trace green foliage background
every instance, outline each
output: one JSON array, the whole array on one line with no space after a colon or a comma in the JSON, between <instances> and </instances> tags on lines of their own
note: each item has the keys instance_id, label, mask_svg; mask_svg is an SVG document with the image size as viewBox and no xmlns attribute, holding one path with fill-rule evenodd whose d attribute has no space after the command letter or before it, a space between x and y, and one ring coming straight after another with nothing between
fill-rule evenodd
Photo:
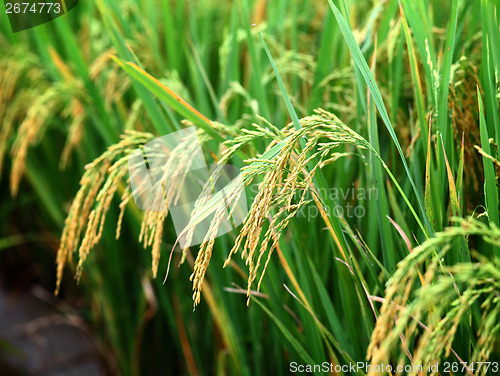
<instances>
[{"instance_id":1,"label":"green foliage background","mask_svg":"<svg viewBox=\"0 0 500 376\"><path fill-rule=\"evenodd\" d=\"M175 251L168 281L161 283L175 235L170 219L165 222L158 278L152 278L150 254L138 241L142 213L131 203L126 207L121 237L114 239L123 182L107 213L102 240L89 252L77 290L72 279L78 260L69 261L61 289L62 298L72 300L77 292L85 300L82 314L93 324L111 372L126 375L153 374L289 374L289 362L342 364L366 360L367 354L389 362L419 360L418 346L446 341L463 360L486 359L499 362L498 327L494 322L500 311L498 261L500 256L498 194L500 34L498 1L480 0L294 1L158 1L154 0L122 1L82 1L68 15L33 29L12 34L5 13L0 14L0 100L1 250L26 244L44 268L41 282L54 289L57 242L86 166L102 154L128 130L147 132L159 137L183 127L185 118L211 137L205 146L207 159L218 160L228 141L257 124L298 130L317 107L328 111L369 142L375 153L366 152L348 143L338 146L335 161L319 169L313 184L317 189L377 189L377 200L340 199L339 206L362 205L364 216L336 216L292 219L272 256L260 290L246 307L247 268L237 256L227 268L221 268L237 236L237 231L216 240L200 303L194 312L189 277L197 249L192 247L186 263L177 268L181 253ZM428 339L422 326L411 333L387 323L395 320L385 296L399 286L410 286L396 303L407 308L432 330L442 324L449 307L463 303L466 311L455 313L458 327L451 339L447 333ZM266 151L271 140L255 138L230 160L241 168ZM453 352L435 352L436 361L457 360ZM189 103L193 108L181 105L153 77ZM441 299L442 286L454 287L456 295ZM392 334L375 330L378 316ZM329 208L336 204L324 193L321 201ZM421 289L437 294L430 300L422 299ZM450 272L471 277L449 281ZM401 278L401 270L412 270L407 279ZM485 330L493 340L483 341ZM423 262L410 264L423 254ZM374 350L381 341L382 353Z\"/></svg>"}]
</instances>

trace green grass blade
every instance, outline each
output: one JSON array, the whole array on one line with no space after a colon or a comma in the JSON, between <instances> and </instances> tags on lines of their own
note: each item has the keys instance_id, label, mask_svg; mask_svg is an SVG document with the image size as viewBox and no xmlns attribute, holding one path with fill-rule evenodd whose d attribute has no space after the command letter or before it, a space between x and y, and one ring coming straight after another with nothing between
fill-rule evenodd
<instances>
[{"instance_id":1,"label":"green grass blade","mask_svg":"<svg viewBox=\"0 0 500 376\"><path fill-rule=\"evenodd\" d=\"M420 144L423 145L424 154L427 154L427 143L425 142L428 138L428 130L426 122L426 112L422 84L416 55L409 27L402 5L400 3L400 13L407 46L411 72L411 75L413 86L416 103L416 106L422 139L425 141Z\"/></svg>"},{"instance_id":2,"label":"green grass blade","mask_svg":"<svg viewBox=\"0 0 500 376\"><path fill-rule=\"evenodd\" d=\"M418 190L413 179L399 142L386 110L382 97L368 66L355 40L350 28L338 9L333 3L332 0L328 0L331 8L335 16L350 50L354 61L364 78L386 127L398 151L407 175L417 199L421 214L424 218L425 225L428 233L432 235L433 231L429 221L426 215L421 194Z\"/></svg>"},{"instance_id":3,"label":"green grass blade","mask_svg":"<svg viewBox=\"0 0 500 376\"><path fill-rule=\"evenodd\" d=\"M108 8L105 5L103 0L98 0L96 3L99 10L103 18L104 25L120 57L131 61L135 60L135 56L132 54L127 45L124 36L119 31ZM139 97L142 101L153 124L157 132L163 135L169 131L168 123L167 119L161 109L155 101L151 94L143 87L134 82L133 85Z\"/></svg>"},{"instance_id":4,"label":"green grass blade","mask_svg":"<svg viewBox=\"0 0 500 376\"><path fill-rule=\"evenodd\" d=\"M279 319L261 302L256 298L251 299L256 302L273 321L281 332L290 343L297 352L307 364L315 364L315 362L303 346L299 343L295 337Z\"/></svg>"},{"instance_id":5,"label":"green grass blade","mask_svg":"<svg viewBox=\"0 0 500 376\"><path fill-rule=\"evenodd\" d=\"M142 85L148 90L162 100L173 109L184 117L200 127L220 142L224 138L212 129L212 122L202 114L195 109L189 104L174 92L134 63L130 62L125 62L115 57L112 57L115 62L132 78Z\"/></svg>"},{"instance_id":6,"label":"green grass blade","mask_svg":"<svg viewBox=\"0 0 500 376\"><path fill-rule=\"evenodd\" d=\"M445 151L453 162L452 148L453 144L452 134L449 130L448 101L450 76L456 35L458 12L458 0L453 0L450 20L448 28L446 44L445 43L444 59L441 71L441 81L438 106L436 115L437 117L437 124L438 130L443 136Z\"/></svg>"},{"instance_id":7,"label":"green grass blade","mask_svg":"<svg viewBox=\"0 0 500 376\"><path fill-rule=\"evenodd\" d=\"M483 156L483 163L485 178L484 188L485 194L485 202L489 220L489 222L497 226L500 226L499 220L498 197L498 191L495 170L491 160ZM481 147L487 154L491 155L490 141L489 140L484 111L482 97L479 88L477 89L478 95L480 126ZM493 250L496 257L500 257L500 247L493 247Z\"/></svg>"},{"instance_id":8,"label":"green grass blade","mask_svg":"<svg viewBox=\"0 0 500 376\"><path fill-rule=\"evenodd\" d=\"M387 218L389 215L389 207L384 183L385 183L382 167L375 155L370 154L370 161L373 184L377 190L377 213L379 224L380 239L382 246L382 254L385 268L391 272L395 271L396 259L395 250L393 246L394 243L392 235L392 230L389 222ZM367 115L368 119L368 130L370 143L376 150L380 149L379 143L375 105L368 90L367 97L368 111ZM374 69L376 58L376 48L373 59L372 69Z\"/></svg>"}]
</instances>

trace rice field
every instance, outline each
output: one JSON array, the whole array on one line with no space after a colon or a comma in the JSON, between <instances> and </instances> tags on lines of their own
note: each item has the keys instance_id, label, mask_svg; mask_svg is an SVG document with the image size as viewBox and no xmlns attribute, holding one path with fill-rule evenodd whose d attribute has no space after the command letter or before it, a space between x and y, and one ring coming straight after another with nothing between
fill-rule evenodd
<instances>
[{"instance_id":1,"label":"rice field","mask_svg":"<svg viewBox=\"0 0 500 376\"><path fill-rule=\"evenodd\" d=\"M116 375L276 375L301 374L364 375L497 375L500 364L500 233L498 176L500 171L500 3L495 0L358 0L254 0L222 1L94 0L68 4L68 13L26 30L14 32L6 7L0 14L0 178L1 204L0 267L15 273L8 260L28 257L37 275L33 282L55 293L57 301L72 307L88 325L99 346L105 373ZM214 167L180 232L178 203L196 183L185 176L201 160ZM137 181L135 157L146 161L143 167L163 178L149 192ZM240 174L217 195L213 186L228 164ZM168 150L152 148L167 135L187 134ZM237 223L235 206L246 211Z\"/></svg>"}]
</instances>

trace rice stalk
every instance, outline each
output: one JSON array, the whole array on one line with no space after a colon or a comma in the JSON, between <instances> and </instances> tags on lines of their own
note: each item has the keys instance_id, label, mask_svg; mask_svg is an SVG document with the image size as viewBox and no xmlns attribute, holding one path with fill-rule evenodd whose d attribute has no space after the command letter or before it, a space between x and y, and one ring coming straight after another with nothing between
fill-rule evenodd
<instances>
[{"instance_id":1,"label":"rice stalk","mask_svg":"<svg viewBox=\"0 0 500 376\"><path fill-rule=\"evenodd\" d=\"M420 337L413 352L412 364L430 364L451 354L457 330L464 322L464 318L469 309L477 303L482 311L481 319L477 331L477 343L470 362L483 362L489 359L500 331L500 326L496 319L500 313L500 302L497 295L500 288L500 260L495 257L488 259L480 255L476 255L480 262L473 263L461 263L449 266L441 266L440 261L449 250L453 240L461 236L479 236L492 245L500 245L500 229L494 225L490 227L474 219L468 220L454 218L460 226L447 228L444 232L436 233L434 238L413 249L412 253L400 262L396 271L387 283L384 302L372 336L367 355L372 365L390 362L398 347L401 334L409 341L413 338ZM423 281L419 287L417 281L421 268L427 262L427 269L423 275ZM408 375L427 375L431 371L425 366L422 374L414 370ZM404 363L404 353L400 352L398 363ZM486 367L476 374L485 375ZM464 291L459 291L457 286L465 286Z\"/></svg>"},{"instance_id":2,"label":"rice stalk","mask_svg":"<svg viewBox=\"0 0 500 376\"><path fill-rule=\"evenodd\" d=\"M37 57L22 47L13 48L0 58L0 119L3 119L0 123L0 174L3 168L3 162L4 156L9 146L9 141L12 139L13 123L26 116L29 107L47 87L45 72L41 69ZM36 84L37 89L33 90L32 86Z\"/></svg>"},{"instance_id":3,"label":"rice stalk","mask_svg":"<svg viewBox=\"0 0 500 376\"><path fill-rule=\"evenodd\" d=\"M121 195L120 210L116 230L116 239L120 236L125 208L135 194L139 194L144 182L136 188L138 192L132 191L130 185L130 179L135 176L126 176L129 171L128 163L130 155L140 147L155 139L153 134L129 130L123 135L118 143L109 147L106 152L85 167L85 172L80 182L80 188L72 204L65 222L57 257L57 277L56 294L58 293L65 263L71 261L73 253L78 250L78 261L76 273L77 281L81 276L83 265L91 249L96 246L102 237L105 220L113 199L120 186L126 185L122 190ZM165 165L161 167L162 181L171 176L177 177L168 181L168 185L163 185L163 197L153 199L176 204L187 173L192 162L192 148L198 145L189 138L185 138L172 150L167 159ZM145 248L151 247L153 277L156 277L160 255L163 234L164 222L168 214L168 203L163 211L144 210L138 242ZM200 142L204 143L209 139L200 131ZM154 152L162 153L161 149Z\"/></svg>"},{"instance_id":4,"label":"rice stalk","mask_svg":"<svg viewBox=\"0 0 500 376\"><path fill-rule=\"evenodd\" d=\"M320 109L315 114L300 120L301 128L297 130L290 124L281 130L271 125L267 127L254 124L255 130L243 130L243 135L229 142L231 145L222 161L243 145L259 137L264 137L273 139L272 145L279 141L285 141L281 150L273 160L256 158L244 161L248 164L242 171L242 179L248 186L257 176L262 176L257 195L254 199L244 223L224 264L224 268L230 263L233 255L241 249L241 255L249 269L247 289L248 305L252 287L260 271L256 292L260 290L263 277L269 264L270 258L290 220L295 217L302 207L313 201L310 197L316 197L319 203L321 200L313 188L313 177L324 161L336 156L334 149L343 144L349 144L361 149L372 149L368 142L340 121L332 114ZM210 258L220 220L217 213L211 223L210 230L199 251L192 276L194 293L193 298L195 306L199 303L202 283ZM229 195L229 204L240 192L233 191ZM318 163L308 172L310 162L318 157ZM299 140L306 139L305 147L298 151ZM263 262L264 263L261 273L260 269Z\"/></svg>"},{"instance_id":5,"label":"rice stalk","mask_svg":"<svg viewBox=\"0 0 500 376\"><path fill-rule=\"evenodd\" d=\"M82 98L83 87L79 81L73 81L71 82L62 82L55 84L34 100L27 112L26 117L22 122L19 128L11 150L12 160L12 167L10 181L11 194L15 197L18 191L20 182L25 170L26 160L29 148L37 144L44 133L46 127L55 115L65 113L72 116L77 115L73 119L70 128L70 136L63 157L62 165L64 165L71 149L77 144L80 138L85 113L80 101L78 98Z\"/></svg>"},{"instance_id":6,"label":"rice stalk","mask_svg":"<svg viewBox=\"0 0 500 376\"><path fill-rule=\"evenodd\" d=\"M152 140L152 134L130 131L123 136L119 143L110 146L104 154L85 167L85 172L80 181L80 187L72 203L66 218L56 259L57 269L57 281L55 295L59 293L65 263L72 260L72 256L80 244L80 238L84 233L79 250L79 259L77 271L77 279L81 274L81 268L90 250L99 240L102 234L102 227L113 196L117 189L119 183L127 171L128 155L134 151L137 147Z\"/></svg>"}]
</instances>

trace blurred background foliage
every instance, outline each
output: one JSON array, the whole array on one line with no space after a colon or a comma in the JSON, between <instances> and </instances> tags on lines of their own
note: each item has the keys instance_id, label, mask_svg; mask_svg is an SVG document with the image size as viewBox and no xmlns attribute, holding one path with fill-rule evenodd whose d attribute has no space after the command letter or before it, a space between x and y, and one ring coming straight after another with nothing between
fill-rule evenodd
<instances>
[{"instance_id":1,"label":"blurred background foliage","mask_svg":"<svg viewBox=\"0 0 500 376\"><path fill-rule=\"evenodd\" d=\"M327 187L344 191L377 188L378 200L339 199L341 206L361 206L365 215L338 218L340 247L322 217L293 219L270 262L260 293L246 307L246 267L237 256L227 268L221 268L237 235L237 231L217 239L200 303L193 312L191 275L193 259L177 268L181 253L175 251L168 280L162 284L169 254L176 237L169 217L165 223L158 278L152 279L151 256L138 242L141 214L132 203L126 209L120 239L114 239L120 200L116 196L109 209L101 241L89 255L79 285L73 281L76 262L68 264L59 297L71 303L90 324L100 343L107 369L113 374L289 374L289 362L307 363L364 361L388 279L411 250L452 224L451 217L475 217L492 228L498 225L498 177L500 37L498 3L491 0L437 0L336 1L310 0L168 1L147 0L127 1L82 1L67 15L27 31L12 33L5 12L0 15L0 107L1 237L0 242L2 274L13 284L39 284L52 292L56 284L55 260L62 228L86 166L116 142L126 130L148 131L159 137L182 127L183 117L130 76L110 56L134 62L209 118L236 129L248 128L255 122L264 125L262 117L281 130L292 118L259 34L268 48L299 119L321 106L370 142L396 177L391 181L377 160L349 145L339 146L338 160L322 169ZM488 260L500 256L498 243L483 240L484 233L461 233L438 247L452 247L443 259L445 265L480 262L469 250L476 249ZM460 322L452 347L465 361L474 358L483 307L479 298ZM211 138L205 149L207 159L217 160L225 146ZM266 140L257 140L247 147L248 157L265 152ZM500 354L497 342L488 358L498 361ZM409 207L395 185L395 180L409 199ZM403 350L396 347L390 352L396 360ZM412 354L417 336L406 344ZM237 156L231 162L241 167L246 164ZM381 105L387 110L387 117L377 115ZM444 353L441 359L457 359ZM432 262L419 265L424 271Z\"/></svg>"}]
</instances>

